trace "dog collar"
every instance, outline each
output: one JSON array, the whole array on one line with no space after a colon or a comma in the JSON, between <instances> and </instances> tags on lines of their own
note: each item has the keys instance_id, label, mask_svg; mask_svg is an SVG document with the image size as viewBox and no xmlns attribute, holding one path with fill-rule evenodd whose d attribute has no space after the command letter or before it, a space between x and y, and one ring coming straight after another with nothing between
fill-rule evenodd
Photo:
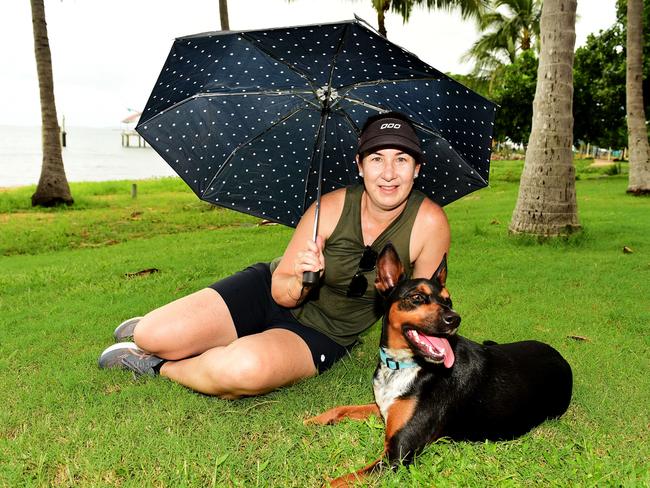
<instances>
[{"instance_id":1,"label":"dog collar","mask_svg":"<svg viewBox=\"0 0 650 488\"><path fill-rule=\"evenodd\" d=\"M387 366L390 370L397 370L411 368L418 366L418 363L415 361L398 361L387 355L384 349L380 348L379 350L380 354L380 361Z\"/></svg>"}]
</instances>

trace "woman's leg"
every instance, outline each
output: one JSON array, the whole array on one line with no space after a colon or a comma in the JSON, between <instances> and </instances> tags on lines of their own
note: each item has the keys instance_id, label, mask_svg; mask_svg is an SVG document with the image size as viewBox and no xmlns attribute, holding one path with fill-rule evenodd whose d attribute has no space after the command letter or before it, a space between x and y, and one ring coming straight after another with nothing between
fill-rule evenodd
<instances>
[{"instance_id":1,"label":"woman's leg","mask_svg":"<svg viewBox=\"0 0 650 488\"><path fill-rule=\"evenodd\" d=\"M228 345L237 339L237 333L229 310L220 294L211 288L206 288L156 309L144 316L136 326L133 334L134 340L138 347L159 357L170 360L177 360L198 355L215 347Z\"/></svg>"},{"instance_id":2,"label":"woman's leg","mask_svg":"<svg viewBox=\"0 0 650 488\"><path fill-rule=\"evenodd\" d=\"M214 347L195 357L178 361L165 362L160 370L161 375L202 393L232 399L244 396L266 393L275 389L315 375L317 371L309 347L298 335L288 330L278 328L239 338L227 345Z\"/></svg>"}]
</instances>

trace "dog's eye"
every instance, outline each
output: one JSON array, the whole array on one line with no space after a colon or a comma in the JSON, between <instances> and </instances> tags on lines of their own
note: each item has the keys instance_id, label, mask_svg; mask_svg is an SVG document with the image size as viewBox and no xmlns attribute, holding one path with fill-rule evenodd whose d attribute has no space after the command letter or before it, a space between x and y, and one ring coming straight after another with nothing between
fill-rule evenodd
<instances>
[{"instance_id":1,"label":"dog's eye","mask_svg":"<svg viewBox=\"0 0 650 488\"><path fill-rule=\"evenodd\" d=\"M412 303L418 305L424 303L426 299L425 300L425 296L419 293L415 294L410 297Z\"/></svg>"}]
</instances>

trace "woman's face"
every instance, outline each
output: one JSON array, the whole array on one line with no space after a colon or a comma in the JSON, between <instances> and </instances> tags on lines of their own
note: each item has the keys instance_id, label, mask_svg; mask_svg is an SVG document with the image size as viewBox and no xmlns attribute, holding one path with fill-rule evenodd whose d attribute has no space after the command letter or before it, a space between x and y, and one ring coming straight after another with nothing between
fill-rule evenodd
<instances>
[{"instance_id":1,"label":"woman's face","mask_svg":"<svg viewBox=\"0 0 650 488\"><path fill-rule=\"evenodd\" d=\"M375 205L384 210L393 210L406 201L413 186L414 178L419 171L420 167L412 156L399 149L392 149L388 148L378 150L368 155L361 161L357 158L357 162L360 174L363 178L366 191L371 200Z\"/></svg>"}]
</instances>

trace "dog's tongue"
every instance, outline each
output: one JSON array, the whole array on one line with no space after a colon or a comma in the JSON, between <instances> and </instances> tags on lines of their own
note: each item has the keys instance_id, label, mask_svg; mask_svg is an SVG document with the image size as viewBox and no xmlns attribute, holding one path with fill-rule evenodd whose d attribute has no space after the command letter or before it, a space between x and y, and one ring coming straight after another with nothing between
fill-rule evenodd
<instances>
[{"instance_id":1,"label":"dog's tongue","mask_svg":"<svg viewBox=\"0 0 650 488\"><path fill-rule=\"evenodd\" d=\"M429 342L431 346L443 356L443 363L446 368L450 368L453 364L455 360L454 353L447 339L439 337L431 336L427 336L419 333L420 338Z\"/></svg>"}]
</instances>

